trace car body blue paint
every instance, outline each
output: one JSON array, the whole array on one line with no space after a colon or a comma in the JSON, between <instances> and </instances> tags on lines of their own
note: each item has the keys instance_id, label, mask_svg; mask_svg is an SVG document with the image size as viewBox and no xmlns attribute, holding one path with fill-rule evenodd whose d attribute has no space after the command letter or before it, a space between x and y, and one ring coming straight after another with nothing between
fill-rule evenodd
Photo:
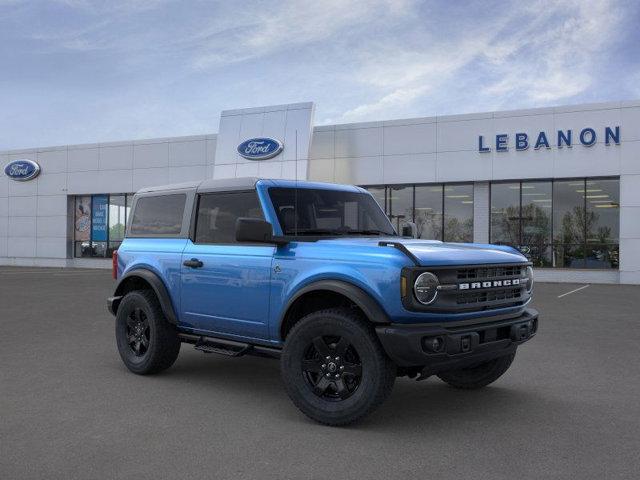
<instances>
[{"instance_id":1,"label":"car body blue paint","mask_svg":"<svg viewBox=\"0 0 640 480\"><path fill-rule=\"evenodd\" d=\"M456 321L487 316L486 310L452 314L408 311L402 304L400 290L400 273L404 267L413 266L412 260L398 249L388 246L379 247L379 242L385 240L403 243L423 267L518 263L528 261L523 255L511 247L482 244L461 244L396 237L359 236L331 238L314 241L292 241L284 245L250 245L246 244L218 245L195 244L190 239L142 238L126 238L118 250L118 276L138 268L146 268L161 276L171 296L181 329L191 332L209 334L267 344L281 344L280 326L287 304L302 288L322 280L340 280L362 289L384 310L393 323L422 323ZM283 234L267 191L272 187L327 189L368 193L360 187L288 180L259 180L255 186L266 218L273 226L274 236ZM206 266L201 269L193 269L183 266L181 262L193 258L202 259ZM491 315L524 311L525 305L491 310Z\"/></svg>"}]
</instances>

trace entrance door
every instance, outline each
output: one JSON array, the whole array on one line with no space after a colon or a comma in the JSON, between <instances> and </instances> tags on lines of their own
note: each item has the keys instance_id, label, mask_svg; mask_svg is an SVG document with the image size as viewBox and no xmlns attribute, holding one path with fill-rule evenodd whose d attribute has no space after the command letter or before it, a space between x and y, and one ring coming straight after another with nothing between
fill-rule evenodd
<instances>
[{"instance_id":1,"label":"entrance door","mask_svg":"<svg viewBox=\"0 0 640 480\"><path fill-rule=\"evenodd\" d=\"M214 333L251 338L268 339L268 327L271 268L275 245L237 243L235 239L235 224L238 217L263 218L262 209L255 191L232 192L201 194L198 200L194 241L189 240L182 256L181 322L183 326Z\"/></svg>"}]
</instances>

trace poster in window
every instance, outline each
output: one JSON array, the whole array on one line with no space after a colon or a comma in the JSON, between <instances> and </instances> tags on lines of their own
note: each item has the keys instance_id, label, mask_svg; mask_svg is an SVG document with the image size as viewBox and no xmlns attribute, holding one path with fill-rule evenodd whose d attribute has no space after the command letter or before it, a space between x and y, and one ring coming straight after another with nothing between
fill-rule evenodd
<instances>
[{"instance_id":1,"label":"poster in window","mask_svg":"<svg viewBox=\"0 0 640 480\"><path fill-rule=\"evenodd\" d=\"M76 196L75 211L75 233L74 237L76 241L87 241L90 239L91 221L91 196Z\"/></svg>"},{"instance_id":2,"label":"poster in window","mask_svg":"<svg viewBox=\"0 0 640 480\"><path fill-rule=\"evenodd\" d=\"M107 241L107 219L108 199L108 195L94 195L92 198L92 225L91 229L92 235L92 240L95 242Z\"/></svg>"}]
</instances>

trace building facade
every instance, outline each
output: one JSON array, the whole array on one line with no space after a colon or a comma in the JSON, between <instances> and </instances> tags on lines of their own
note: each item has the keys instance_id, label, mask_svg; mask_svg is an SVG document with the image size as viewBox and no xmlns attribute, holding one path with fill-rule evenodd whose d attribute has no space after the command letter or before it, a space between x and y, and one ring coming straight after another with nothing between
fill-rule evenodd
<instances>
[{"instance_id":1,"label":"building facade","mask_svg":"<svg viewBox=\"0 0 640 480\"><path fill-rule=\"evenodd\" d=\"M105 267L122 238L133 192L143 187L207 178L255 176L270 178L293 178L362 185L372 192L398 230L406 221L415 223L418 237L448 241L510 244L520 249L537 266L537 277L542 280L640 284L640 100L609 103L321 126L313 125L314 104L306 103L223 111L217 134L208 135L67 146L0 152L0 164L7 166L0 178L0 265L20 265ZM271 154L262 155L268 142L280 147Z\"/></svg>"}]
</instances>

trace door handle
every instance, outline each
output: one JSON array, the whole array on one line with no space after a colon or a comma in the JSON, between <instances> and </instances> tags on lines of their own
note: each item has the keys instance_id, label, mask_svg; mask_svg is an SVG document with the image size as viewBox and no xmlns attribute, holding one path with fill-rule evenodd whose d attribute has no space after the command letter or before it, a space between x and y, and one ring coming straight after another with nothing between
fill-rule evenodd
<instances>
[{"instance_id":1,"label":"door handle","mask_svg":"<svg viewBox=\"0 0 640 480\"><path fill-rule=\"evenodd\" d=\"M192 268L199 268L203 267L203 262L195 258L193 258L189 260L185 260L182 265Z\"/></svg>"}]
</instances>

